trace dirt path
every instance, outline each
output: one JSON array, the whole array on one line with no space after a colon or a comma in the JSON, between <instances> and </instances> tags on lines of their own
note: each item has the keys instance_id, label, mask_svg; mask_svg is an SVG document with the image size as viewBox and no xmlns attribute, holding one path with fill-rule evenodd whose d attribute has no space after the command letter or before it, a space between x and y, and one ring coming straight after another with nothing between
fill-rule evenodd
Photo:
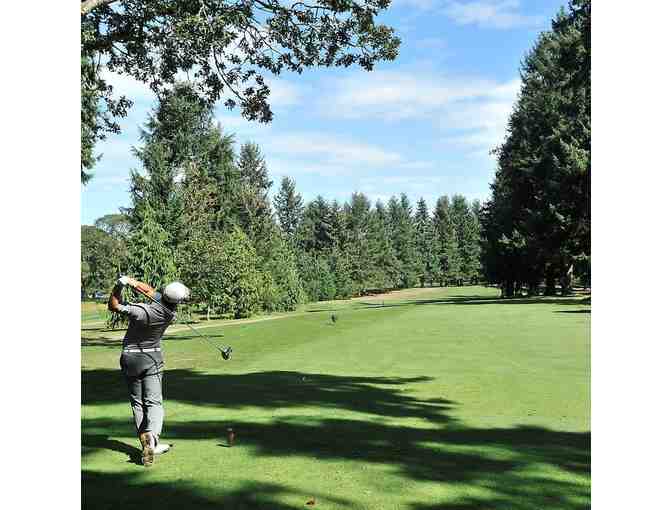
<instances>
[{"instance_id":1,"label":"dirt path","mask_svg":"<svg viewBox=\"0 0 672 510\"><path fill-rule=\"evenodd\" d=\"M191 327L197 330L211 328L253 323L299 316L307 314L311 312L292 312L285 314L266 317L260 317L248 319L223 320L219 321L213 321L209 323L192 325ZM179 325L169 326L165 334L166 339L172 335L191 330L187 325ZM115 341L123 339L126 330L120 330L112 336L106 335L99 340L104 340ZM82 326L93 325L95 323L83 323ZM82 333L88 332L85 328L81 328ZM104 322L99 323L104 325Z\"/></svg>"},{"instance_id":2,"label":"dirt path","mask_svg":"<svg viewBox=\"0 0 672 510\"><path fill-rule=\"evenodd\" d=\"M394 301L399 300L411 299L445 291L445 288L435 287L430 288L421 288L407 289L378 294L359 297L346 300L336 300L311 303L307 306L319 306L322 308L332 305L338 305L339 307L346 307L351 304L371 302L378 302L384 300ZM200 323L191 326L195 329L199 330L204 329L255 323L265 321L282 319L307 315L316 312L320 310L311 310L313 311L290 312L277 315L245 319L223 320L214 320L207 323ZM168 328L166 332L166 337L191 330L188 326L178 324ZM122 339L126 331L120 330L111 336L105 335L100 337L100 340L118 341ZM93 326L105 324L105 321L88 321L82 323L81 333L87 333L86 326Z\"/></svg>"}]
</instances>

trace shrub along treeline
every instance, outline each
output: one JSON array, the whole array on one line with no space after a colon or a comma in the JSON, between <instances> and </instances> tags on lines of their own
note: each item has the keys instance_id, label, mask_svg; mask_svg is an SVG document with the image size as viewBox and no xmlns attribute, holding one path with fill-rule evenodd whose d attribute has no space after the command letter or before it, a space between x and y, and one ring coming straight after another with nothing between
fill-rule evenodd
<instances>
[{"instance_id":1,"label":"shrub along treeline","mask_svg":"<svg viewBox=\"0 0 672 510\"><path fill-rule=\"evenodd\" d=\"M405 194L374 204L361 192L342 204L319 197L305 205L291 178L285 177L271 207L269 191L272 184L259 146L246 142L236 155L233 138L214 125L211 107L201 102L188 86L181 83L159 101L141 133L141 147L134 150L144 171L131 170L131 206L120 214L104 216L93 226L82 226L82 293L110 289L118 273L128 273L159 288L177 277L192 288L193 302L209 313L237 318L246 317L258 311L293 311L301 302L358 296L371 291L438 284L442 285L475 282L480 276L478 203L468 203L463 196L440 197L432 213L422 198L414 210Z\"/></svg>"}]
</instances>

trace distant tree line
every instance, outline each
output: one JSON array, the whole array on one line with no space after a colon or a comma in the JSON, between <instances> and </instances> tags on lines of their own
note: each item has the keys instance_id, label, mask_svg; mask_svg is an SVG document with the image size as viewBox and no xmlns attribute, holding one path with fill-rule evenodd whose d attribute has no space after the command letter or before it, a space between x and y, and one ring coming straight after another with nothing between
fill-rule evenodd
<instances>
[{"instance_id":1,"label":"distant tree line","mask_svg":"<svg viewBox=\"0 0 672 510\"><path fill-rule=\"evenodd\" d=\"M564 294L570 291L575 275L589 285L590 265L590 1L572 0L568 14L562 9L553 22L551 31L542 33L521 67L522 88L510 118L505 142L496 149L497 169L490 199L482 206L459 195L440 197L431 209L423 198L414 207L404 193L373 204L363 193L355 192L346 202L330 201L320 196L305 204L292 179L284 177L276 196L268 197L272 185L260 146L247 142L236 152L233 135L227 135L215 124L211 102L204 101L192 87L181 82L160 96L141 133L141 146L134 150L143 168L131 171L131 207L99 219L94 226L82 226L82 292L110 288L118 273L128 273L158 288L178 277L193 289L194 305L209 313L238 318L260 311L293 311L301 302L352 297L376 291L431 285L463 285L483 280L501 286L504 297L524 292L555 294L558 284Z\"/></svg>"},{"instance_id":2,"label":"distant tree line","mask_svg":"<svg viewBox=\"0 0 672 510\"><path fill-rule=\"evenodd\" d=\"M590 284L590 132L591 128L590 91L590 0L572 0L568 12L561 10L552 23L552 30L542 33L521 66L522 89L509 120L506 140L496 151L498 167L494 181L491 185L491 199L485 203L480 216L483 238L482 260L486 278L501 285L503 294L510 297L525 291L531 295L537 294L543 285L545 294L556 294L558 285L564 294L569 293L575 278L579 277L583 286Z\"/></svg>"},{"instance_id":3,"label":"distant tree line","mask_svg":"<svg viewBox=\"0 0 672 510\"><path fill-rule=\"evenodd\" d=\"M481 271L479 260L479 244L478 203L469 204L463 196L441 197L431 215L424 199L419 200L414 211L406 195L394 196L385 203L379 200L373 206L365 194L356 192L343 205L336 201L328 202L321 196L303 206L292 179L284 178L274 202L284 236L294 248L306 295L311 300L324 300L357 296L374 291L405 288L417 286L474 283L478 281ZM291 222L282 219L293 218Z\"/></svg>"},{"instance_id":4,"label":"distant tree line","mask_svg":"<svg viewBox=\"0 0 672 510\"><path fill-rule=\"evenodd\" d=\"M143 170L131 170L131 206L120 213L99 218L94 226L82 226L82 285L86 292L110 288L118 273L128 273L159 288L177 277L191 287L195 302L209 313L239 318L261 311L293 311L302 301L346 298L374 291L417 286L475 283L481 274L478 213L479 203L470 203L462 196L440 197L432 212L421 198L414 209L405 194L374 204L362 193L354 193L344 204L319 197L305 204L292 179L284 177L276 197L268 197L272 183L259 145L245 142L236 154L234 139L214 123L212 107L202 101L187 84L177 84L172 93L160 99L141 132L141 146L134 150Z\"/></svg>"}]
</instances>

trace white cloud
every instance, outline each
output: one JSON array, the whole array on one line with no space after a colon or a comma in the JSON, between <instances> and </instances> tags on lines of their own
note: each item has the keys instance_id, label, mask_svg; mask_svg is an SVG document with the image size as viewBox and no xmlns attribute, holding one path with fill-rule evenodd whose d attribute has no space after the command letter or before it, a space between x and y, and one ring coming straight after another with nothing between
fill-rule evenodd
<instances>
[{"instance_id":1,"label":"white cloud","mask_svg":"<svg viewBox=\"0 0 672 510\"><path fill-rule=\"evenodd\" d=\"M475 150L475 154L487 156L490 150L503 142L509 118L521 84L518 79L511 82L500 86L490 99L482 102L472 101L463 103L445 112L440 123L442 130L454 133L443 140L449 145Z\"/></svg>"},{"instance_id":2,"label":"white cloud","mask_svg":"<svg viewBox=\"0 0 672 510\"><path fill-rule=\"evenodd\" d=\"M431 73L387 72L380 71L374 74L351 76L335 82L332 93L322 101L322 110L329 115L351 119L373 117L392 121L420 117L435 117L438 111L465 100L489 100L510 96L512 91L519 86L514 82L506 82L502 83L480 78L450 78Z\"/></svg>"},{"instance_id":3,"label":"white cloud","mask_svg":"<svg viewBox=\"0 0 672 510\"><path fill-rule=\"evenodd\" d=\"M122 162L125 163L129 161L135 162L137 161L135 157L132 153L132 146L136 144L128 137L124 137L112 134L106 140L98 146L96 147L96 151L103 154L103 160L111 162L118 163Z\"/></svg>"},{"instance_id":4,"label":"white cloud","mask_svg":"<svg viewBox=\"0 0 672 510\"><path fill-rule=\"evenodd\" d=\"M238 110L230 111L222 108L215 112L215 123L219 124L225 134L234 134L237 143L243 143L247 141L256 141L272 132L272 124L266 124L256 121L250 121L242 117Z\"/></svg>"},{"instance_id":5,"label":"white cloud","mask_svg":"<svg viewBox=\"0 0 672 510\"><path fill-rule=\"evenodd\" d=\"M364 178L359 181L364 189L368 191L378 191L383 187L391 187L402 190L399 193L409 190L418 191L434 191L437 185L442 182L441 177L437 176L380 176L376 177Z\"/></svg>"},{"instance_id":6,"label":"white cloud","mask_svg":"<svg viewBox=\"0 0 672 510\"><path fill-rule=\"evenodd\" d=\"M411 7L415 8L419 10L425 11L433 9L440 3L439 0L392 0L392 7L400 7L398 6L407 7Z\"/></svg>"},{"instance_id":7,"label":"white cloud","mask_svg":"<svg viewBox=\"0 0 672 510\"><path fill-rule=\"evenodd\" d=\"M129 76L117 74L104 69L101 74L107 83L113 87L113 93L117 96L123 95L134 101L138 101L143 100L150 101L155 97L148 85Z\"/></svg>"},{"instance_id":8,"label":"white cloud","mask_svg":"<svg viewBox=\"0 0 672 510\"><path fill-rule=\"evenodd\" d=\"M272 109L276 107L292 106L299 103L302 93L301 89L296 85L288 81L277 78L265 78L265 81L270 89L269 103L270 103Z\"/></svg>"},{"instance_id":9,"label":"white cloud","mask_svg":"<svg viewBox=\"0 0 672 510\"><path fill-rule=\"evenodd\" d=\"M459 25L475 25L483 28L508 29L520 27L537 26L544 21L544 17L525 14L521 12L521 2L517 0L483 0L465 1L443 0L393 0L393 6L400 6L411 7L421 12L430 12L443 14Z\"/></svg>"},{"instance_id":10,"label":"white cloud","mask_svg":"<svg viewBox=\"0 0 672 510\"><path fill-rule=\"evenodd\" d=\"M108 84L113 86L115 96L124 95L134 101L151 101L156 97L148 85L129 76L111 72L105 68L101 74ZM269 102L272 108L292 106L299 103L302 95L302 88L287 80L274 77L265 77L265 81L270 90ZM190 81L188 73L180 71L176 77L177 80ZM222 97L226 97L225 93Z\"/></svg>"},{"instance_id":11,"label":"white cloud","mask_svg":"<svg viewBox=\"0 0 672 510\"><path fill-rule=\"evenodd\" d=\"M504 81L495 81L483 78L449 77L430 71L420 72L380 72L370 75L350 76L333 83L331 95L326 96L322 104L322 110L329 116L347 119L381 119L388 122L413 121L426 122L436 126L443 134L443 142L451 146L476 150L485 155L503 140L508 120L520 88L520 78ZM405 162L405 169L423 169L423 162L411 162L414 167Z\"/></svg>"},{"instance_id":12,"label":"white cloud","mask_svg":"<svg viewBox=\"0 0 672 510\"><path fill-rule=\"evenodd\" d=\"M452 1L448 2L442 12L459 25L468 25L473 24L480 27L487 28L506 29L527 26L535 26L543 21L543 17L526 15L519 12L520 0L480 0L482 1L462 2Z\"/></svg>"},{"instance_id":13,"label":"white cloud","mask_svg":"<svg viewBox=\"0 0 672 510\"><path fill-rule=\"evenodd\" d=\"M416 40L414 44L417 48L428 50L441 51L444 56L447 54L452 55L455 53L451 51L447 52L445 50L450 46L447 40L442 38L436 37L428 37Z\"/></svg>"},{"instance_id":14,"label":"white cloud","mask_svg":"<svg viewBox=\"0 0 672 510\"><path fill-rule=\"evenodd\" d=\"M315 133L295 133L273 136L263 142L264 151L276 154L280 153L289 155L293 157L324 162L329 166L342 166L346 167L391 165L400 163L404 160L401 155L372 145Z\"/></svg>"},{"instance_id":15,"label":"white cloud","mask_svg":"<svg viewBox=\"0 0 672 510\"><path fill-rule=\"evenodd\" d=\"M311 161L299 159L292 159L290 155L268 156L266 160L270 175L279 183L281 177L288 176L303 176L307 177L312 176L323 178L336 178L355 175L356 169L350 166L327 163L316 158Z\"/></svg>"},{"instance_id":16,"label":"white cloud","mask_svg":"<svg viewBox=\"0 0 672 510\"><path fill-rule=\"evenodd\" d=\"M430 161L409 161L398 165L399 168L409 170L423 170L432 169L436 166L434 162Z\"/></svg>"}]
</instances>

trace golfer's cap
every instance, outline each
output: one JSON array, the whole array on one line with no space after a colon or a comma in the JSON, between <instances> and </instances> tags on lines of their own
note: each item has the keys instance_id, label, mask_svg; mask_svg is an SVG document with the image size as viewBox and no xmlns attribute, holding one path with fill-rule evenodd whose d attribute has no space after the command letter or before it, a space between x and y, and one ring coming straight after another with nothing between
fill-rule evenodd
<instances>
[{"instance_id":1,"label":"golfer's cap","mask_svg":"<svg viewBox=\"0 0 672 510\"><path fill-rule=\"evenodd\" d=\"M183 284L180 282L176 281L172 282L165 287L163 294L164 299L171 303L178 304L188 299L190 294L190 290Z\"/></svg>"}]
</instances>

